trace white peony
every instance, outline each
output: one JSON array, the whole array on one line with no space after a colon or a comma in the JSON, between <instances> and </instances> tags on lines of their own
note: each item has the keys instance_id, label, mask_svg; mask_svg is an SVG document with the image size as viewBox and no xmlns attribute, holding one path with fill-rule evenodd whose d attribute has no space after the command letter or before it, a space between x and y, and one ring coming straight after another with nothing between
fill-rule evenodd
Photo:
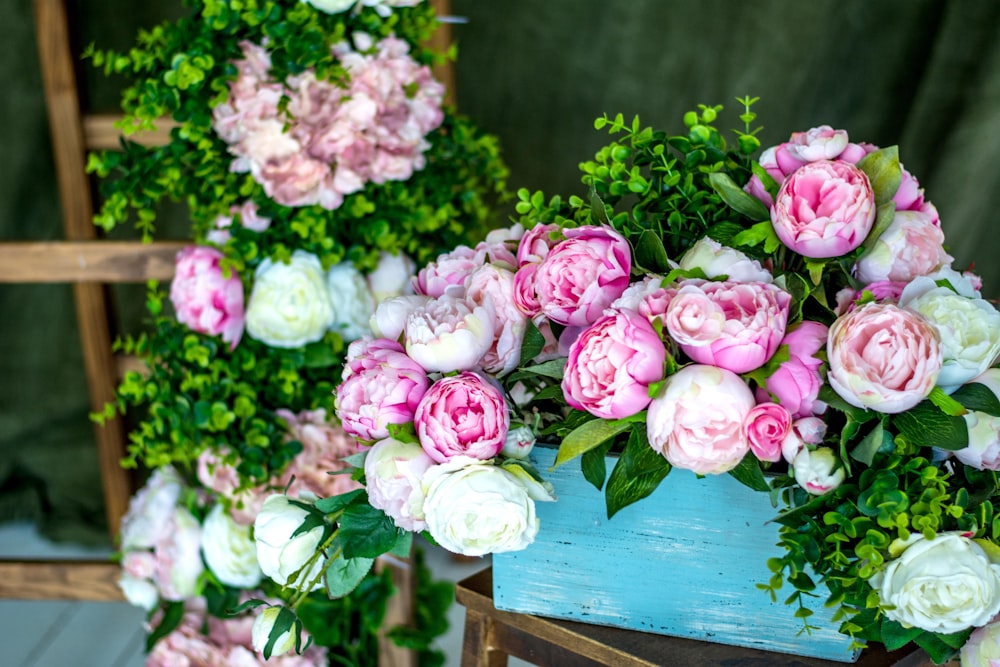
<instances>
[{"instance_id":1,"label":"white peony","mask_svg":"<svg viewBox=\"0 0 1000 667\"><path fill-rule=\"evenodd\" d=\"M257 561L256 546L250 535L250 527L237 524L220 503L211 509L203 524L203 533L201 548L205 562L209 568L223 584L239 588L251 588L257 586L261 581L263 574Z\"/></svg>"},{"instance_id":2,"label":"white peony","mask_svg":"<svg viewBox=\"0 0 1000 667\"><path fill-rule=\"evenodd\" d=\"M403 332L408 316L415 310L426 305L432 301L432 297L421 295L402 295L389 298L378 303L369 323L371 330L376 337L394 340L398 340Z\"/></svg>"},{"instance_id":3,"label":"white peony","mask_svg":"<svg viewBox=\"0 0 1000 667\"><path fill-rule=\"evenodd\" d=\"M703 237L690 248L681 258L678 264L679 268L687 270L700 268L710 280L725 275L729 281L742 283L751 282L772 283L773 277L769 271L761 267L759 262L750 258L740 251L723 245L708 237Z\"/></svg>"},{"instance_id":4,"label":"white peony","mask_svg":"<svg viewBox=\"0 0 1000 667\"><path fill-rule=\"evenodd\" d=\"M1000 565L991 561L985 550L974 541L957 533L943 533L930 540L916 534L905 544L902 553L868 581L878 593L887 617L909 627L915 627L931 632L949 634L984 625L1000 611Z\"/></svg>"},{"instance_id":5,"label":"white peony","mask_svg":"<svg viewBox=\"0 0 1000 667\"><path fill-rule=\"evenodd\" d=\"M340 334L346 342L354 341L370 332L369 321L375 310L375 302L364 277L351 262L344 262L331 268L327 274L327 284L333 315L332 329Z\"/></svg>"},{"instance_id":6,"label":"white peony","mask_svg":"<svg viewBox=\"0 0 1000 667\"><path fill-rule=\"evenodd\" d=\"M816 495L822 495L837 488L844 481L845 471L839 464L833 450L827 447L821 447L811 450L807 447L803 447L795 454L792 464L794 478L801 487L811 494Z\"/></svg>"},{"instance_id":7,"label":"white peony","mask_svg":"<svg viewBox=\"0 0 1000 667\"><path fill-rule=\"evenodd\" d=\"M340 13L346 11L358 3L358 0L302 0L311 5L318 10L329 14Z\"/></svg>"},{"instance_id":8,"label":"white peony","mask_svg":"<svg viewBox=\"0 0 1000 667\"><path fill-rule=\"evenodd\" d=\"M983 298L967 298L946 287L940 287L930 278L917 278L904 289L900 298L900 305L915 311L934 324L940 335L943 365L937 381L938 386L950 393L982 373L994 363L1000 353L1000 312Z\"/></svg>"},{"instance_id":9,"label":"white peony","mask_svg":"<svg viewBox=\"0 0 1000 667\"><path fill-rule=\"evenodd\" d=\"M500 467L469 457L455 457L447 462L430 468L424 475L423 483L426 494L423 508L428 529L435 541L447 550L468 556L481 556L486 554L522 550L534 541L539 529L534 502L525 486L515 475Z\"/></svg>"},{"instance_id":10,"label":"white peony","mask_svg":"<svg viewBox=\"0 0 1000 667\"><path fill-rule=\"evenodd\" d=\"M963 417L967 426L969 437L969 445L965 448L953 452L954 456L964 464L979 469L1000 470L1000 418L982 412L970 410ZM970 381L985 385L1000 399L1000 369L992 368Z\"/></svg>"},{"instance_id":11,"label":"white peony","mask_svg":"<svg viewBox=\"0 0 1000 667\"><path fill-rule=\"evenodd\" d=\"M176 471L169 466L155 470L145 484L130 501L129 508L122 520L121 529L121 549L153 548L163 540L165 527L169 525L182 490L182 483Z\"/></svg>"},{"instance_id":12,"label":"white peony","mask_svg":"<svg viewBox=\"0 0 1000 667\"><path fill-rule=\"evenodd\" d=\"M367 279L369 287L376 303L392 297L412 294L413 289L411 279L415 273L416 267L414 261L404 253L392 254L383 251L380 255L378 264L375 270L368 274Z\"/></svg>"},{"instance_id":13,"label":"white peony","mask_svg":"<svg viewBox=\"0 0 1000 667\"><path fill-rule=\"evenodd\" d=\"M321 339L333 322L333 309L328 292L325 273L317 256L303 251L295 251L287 264L266 259L257 267L253 289L250 295L245 317L246 330L250 336L272 347L285 348L295 348Z\"/></svg>"},{"instance_id":14,"label":"white peony","mask_svg":"<svg viewBox=\"0 0 1000 667\"><path fill-rule=\"evenodd\" d=\"M411 312L406 320L404 332L406 353L428 372L446 372L468 370L478 365L494 341L494 314L488 305L473 305L460 298L444 295Z\"/></svg>"},{"instance_id":15,"label":"white peony","mask_svg":"<svg viewBox=\"0 0 1000 667\"><path fill-rule=\"evenodd\" d=\"M317 580L310 589L317 590L323 586L321 574L325 565L323 557L317 558L309 570L300 574L296 580L290 582L290 577L303 568L316 553L325 535L325 526L321 525L292 537L293 533L301 526L309 514L306 510L291 503L285 495L275 494L266 499L254 523L254 539L256 543L258 562L263 573L280 585L295 584L300 591L310 582Z\"/></svg>"}]
</instances>

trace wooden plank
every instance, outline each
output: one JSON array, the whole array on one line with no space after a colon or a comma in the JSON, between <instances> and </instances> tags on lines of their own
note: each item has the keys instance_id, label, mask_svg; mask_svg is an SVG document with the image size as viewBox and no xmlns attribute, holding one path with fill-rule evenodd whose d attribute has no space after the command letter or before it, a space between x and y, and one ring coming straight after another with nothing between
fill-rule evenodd
<instances>
[{"instance_id":1,"label":"wooden plank","mask_svg":"<svg viewBox=\"0 0 1000 667\"><path fill-rule=\"evenodd\" d=\"M121 148L120 141L123 132L114 124L121 120L121 115L103 114L84 115L82 121L85 147L90 150L117 150ZM171 119L164 118L157 121L155 131L145 131L133 133L128 136L128 140L147 146L157 146L167 144L170 140L170 131L179 125Z\"/></svg>"},{"instance_id":2,"label":"wooden plank","mask_svg":"<svg viewBox=\"0 0 1000 667\"><path fill-rule=\"evenodd\" d=\"M452 105L456 103L456 80L453 61L448 61L433 67L434 77L444 85L446 90L444 101L447 104ZM430 39L429 46L436 51L445 52L452 43L451 23L439 22L437 30ZM430 4L434 9L437 16L445 17L451 15L451 0L430 0Z\"/></svg>"},{"instance_id":3,"label":"wooden plank","mask_svg":"<svg viewBox=\"0 0 1000 667\"><path fill-rule=\"evenodd\" d=\"M488 569L457 583L456 592L457 602L494 624L487 634L488 648L494 652L500 652L533 662L541 667L560 667L567 664L576 664L575 656L600 664L621 667L648 667L652 665L684 665L688 667L835 667L843 663L808 657L779 654L743 647L706 642L572 621L550 619L499 610L493 604L493 569ZM856 667L931 667L924 654L911 648L889 653L881 646L874 646L862 653ZM470 646L470 655L479 655L483 646ZM479 641L476 634L471 638L467 635L466 640Z\"/></svg>"},{"instance_id":4,"label":"wooden plank","mask_svg":"<svg viewBox=\"0 0 1000 667\"><path fill-rule=\"evenodd\" d=\"M121 573L120 564L106 560L5 560L0 560L0 599L35 600L79 600L120 602L125 600L117 583Z\"/></svg>"},{"instance_id":5,"label":"wooden plank","mask_svg":"<svg viewBox=\"0 0 1000 667\"><path fill-rule=\"evenodd\" d=\"M10 242L0 244L0 283L141 283L151 279L168 280L173 277L177 252L190 243L178 241L143 243L138 241L43 241L39 242Z\"/></svg>"},{"instance_id":6,"label":"wooden plank","mask_svg":"<svg viewBox=\"0 0 1000 667\"><path fill-rule=\"evenodd\" d=\"M396 626L412 626L414 609L413 572L410 562L384 555L376 561L376 572L389 571L396 592L387 602L385 618L379 635L379 667L417 667L417 656L415 652L399 646L386 636L386 630Z\"/></svg>"},{"instance_id":7,"label":"wooden plank","mask_svg":"<svg viewBox=\"0 0 1000 667\"><path fill-rule=\"evenodd\" d=\"M50 130L56 167L64 229L68 241L93 240L98 236L92 221L93 211L89 179L85 170L85 151L74 67L75 58L70 51L67 16L63 0L34 0L35 23ZM111 343L105 286L94 283L76 283L73 289L91 409L97 413L114 397L117 380L110 349ZM120 521L126 510L133 486L130 474L119 465L125 453L125 431L122 419L117 416L100 425L94 424L108 529L112 536L117 534Z\"/></svg>"}]
</instances>

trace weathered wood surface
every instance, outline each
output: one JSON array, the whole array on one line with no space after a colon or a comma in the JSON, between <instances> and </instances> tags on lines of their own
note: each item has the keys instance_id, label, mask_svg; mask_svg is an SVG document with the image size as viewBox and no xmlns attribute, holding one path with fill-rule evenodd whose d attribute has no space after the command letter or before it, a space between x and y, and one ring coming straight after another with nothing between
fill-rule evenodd
<instances>
[{"instance_id":1,"label":"weathered wood surface","mask_svg":"<svg viewBox=\"0 0 1000 667\"><path fill-rule=\"evenodd\" d=\"M542 667L611 665L621 667L834 667L844 664L817 658L774 653L743 647L694 640L498 610L493 601L494 568L476 574L460 582L456 589L457 601L466 607L466 624L461 667L495 667L506 665L507 657L514 656ZM931 667L931 663L922 652L905 649L891 653L878 646L865 650L855 664L859 667Z\"/></svg>"},{"instance_id":2,"label":"weathered wood surface","mask_svg":"<svg viewBox=\"0 0 1000 667\"><path fill-rule=\"evenodd\" d=\"M0 560L0 599L45 600L123 601L124 597L117 584L121 571L120 564L108 560Z\"/></svg>"},{"instance_id":3,"label":"weathered wood surface","mask_svg":"<svg viewBox=\"0 0 1000 667\"><path fill-rule=\"evenodd\" d=\"M11 242L0 244L0 283L141 283L147 280L170 280L174 274L176 253L187 244L183 242L164 242L144 243L136 241L63 241Z\"/></svg>"}]
</instances>

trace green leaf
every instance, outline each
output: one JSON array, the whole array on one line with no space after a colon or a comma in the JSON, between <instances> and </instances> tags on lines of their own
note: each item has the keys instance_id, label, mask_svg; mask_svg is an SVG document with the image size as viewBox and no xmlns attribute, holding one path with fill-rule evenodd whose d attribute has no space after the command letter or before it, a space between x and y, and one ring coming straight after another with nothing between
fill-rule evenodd
<instances>
[{"instance_id":1,"label":"green leaf","mask_svg":"<svg viewBox=\"0 0 1000 667\"><path fill-rule=\"evenodd\" d=\"M581 457L581 471L585 479L595 487L599 491L603 489L607 477L606 456L613 443L613 440L607 440L604 444L586 452Z\"/></svg>"},{"instance_id":2,"label":"green leaf","mask_svg":"<svg viewBox=\"0 0 1000 667\"><path fill-rule=\"evenodd\" d=\"M285 607L281 607L268 636L268 639L262 652L265 660L269 659L272 655L275 644L280 637L287 632L292 632L298 634L301 627L295 627L299 622L295 612ZM298 645L298 637L295 644Z\"/></svg>"},{"instance_id":3,"label":"green leaf","mask_svg":"<svg viewBox=\"0 0 1000 667\"><path fill-rule=\"evenodd\" d=\"M634 258L637 266L654 273L667 273L670 269L667 253L662 240L659 235L651 230L644 230L635 244Z\"/></svg>"},{"instance_id":4,"label":"green leaf","mask_svg":"<svg viewBox=\"0 0 1000 667\"><path fill-rule=\"evenodd\" d=\"M398 536L396 543L388 553L399 558L409 558L412 552L413 544L413 533L405 530L400 530Z\"/></svg>"},{"instance_id":5,"label":"green leaf","mask_svg":"<svg viewBox=\"0 0 1000 667\"><path fill-rule=\"evenodd\" d=\"M777 182L757 160L754 160L751 165L752 173L758 177L763 185L766 191L770 194L772 198L776 197L781 185Z\"/></svg>"},{"instance_id":6,"label":"green leaf","mask_svg":"<svg viewBox=\"0 0 1000 667\"><path fill-rule=\"evenodd\" d=\"M341 598L351 593L365 577L373 566L375 559L366 557L350 558L340 556L330 562L325 577L326 585L328 593L331 598Z\"/></svg>"},{"instance_id":7,"label":"green leaf","mask_svg":"<svg viewBox=\"0 0 1000 667\"><path fill-rule=\"evenodd\" d=\"M924 400L916 406L905 412L895 415L892 419L892 424L906 441L917 446L936 447L951 451L962 449L968 446L968 428L963 418L946 415L929 400Z\"/></svg>"},{"instance_id":8,"label":"green leaf","mask_svg":"<svg viewBox=\"0 0 1000 667\"><path fill-rule=\"evenodd\" d=\"M392 519L382 511L366 503L351 505L345 508L339 522L339 539L343 547L345 558L361 557L374 558L393 549L397 543L402 529L396 527Z\"/></svg>"},{"instance_id":9,"label":"green leaf","mask_svg":"<svg viewBox=\"0 0 1000 667\"><path fill-rule=\"evenodd\" d=\"M870 466L876 453L888 444L892 445L892 435L884 429L882 423L878 422L875 426L851 452L851 457L856 460Z\"/></svg>"},{"instance_id":10,"label":"green leaf","mask_svg":"<svg viewBox=\"0 0 1000 667\"><path fill-rule=\"evenodd\" d=\"M767 208L761 201L749 194L739 187L727 173L721 172L714 172L709 175L709 183L712 187L727 204L736 211L754 221L770 220L770 214Z\"/></svg>"},{"instance_id":11,"label":"green leaf","mask_svg":"<svg viewBox=\"0 0 1000 667\"><path fill-rule=\"evenodd\" d=\"M164 610L163 616L160 622L146 638L146 653L150 652L155 644L161 639L169 634L178 627L184 615L184 603L181 601L175 601L167 604Z\"/></svg>"},{"instance_id":12,"label":"green leaf","mask_svg":"<svg viewBox=\"0 0 1000 667\"><path fill-rule=\"evenodd\" d=\"M314 507L325 514L330 514L338 511L359 500L364 504L367 504L367 495L365 489L357 489L346 493L317 500L314 504Z\"/></svg>"},{"instance_id":13,"label":"green leaf","mask_svg":"<svg viewBox=\"0 0 1000 667\"><path fill-rule=\"evenodd\" d=\"M326 368L336 365L340 360L330 344L323 341L319 341L308 345L304 349L305 359L304 366L311 369L322 368Z\"/></svg>"},{"instance_id":14,"label":"green leaf","mask_svg":"<svg viewBox=\"0 0 1000 667\"><path fill-rule=\"evenodd\" d=\"M559 448L553 467L557 467L598 446L630 428L631 422L623 420L613 420L593 419L582 424L566 435Z\"/></svg>"},{"instance_id":15,"label":"green leaf","mask_svg":"<svg viewBox=\"0 0 1000 667\"><path fill-rule=\"evenodd\" d=\"M1000 399L985 385L973 382L962 386L950 395L955 400L967 409L985 413L995 417L1000 417Z\"/></svg>"},{"instance_id":16,"label":"green leaf","mask_svg":"<svg viewBox=\"0 0 1000 667\"><path fill-rule=\"evenodd\" d=\"M608 216L606 206L604 202L593 187L591 188L590 195L591 215L591 219L595 224L611 226L611 222Z\"/></svg>"},{"instance_id":17,"label":"green leaf","mask_svg":"<svg viewBox=\"0 0 1000 667\"><path fill-rule=\"evenodd\" d=\"M880 629L880 634L882 642L890 652L898 649L913 641L925 631L915 627L905 628L899 623L887 618L882 621Z\"/></svg>"},{"instance_id":18,"label":"green leaf","mask_svg":"<svg viewBox=\"0 0 1000 667\"><path fill-rule=\"evenodd\" d=\"M769 219L755 224L734 237L733 243L738 246L756 246L763 243L765 252L770 253L774 252L781 244L775 232L772 224Z\"/></svg>"},{"instance_id":19,"label":"green leaf","mask_svg":"<svg viewBox=\"0 0 1000 667\"><path fill-rule=\"evenodd\" d=\"M940 637L942 636L927 632L923 632L913 639L917 645L924 650L935 664L940 665L945 663L957 654L957 649L951 646Z\"/></svg>"},{"instance_id":20,"label":"green leaf","mask_svg":"<svg viewBox=\"0 0 1000 667\"><path fill-rule=\"evenodd\" d=\"M527 322L522 344L519 367L525 366L542 352L545 342L543 335L535 324L529 319Z\"/></svg>"},{"instance_id":21,"label":"green leaf","mask_svg":"<svg viewBox=\"0 0 1000 667\"><path fill-rule=\"evenodd\" d=\"M871 250L882 234L891 224L895 215L895 204L892 200L886 203L878 205L876 209L876 215L872 230L866 238L862 245L865 250Z\"/></svg>"},{"instance_id":22,"label":"green leaf","mask_svg":"<svg viewBox=\"0 0 1000 667\"><path fill-rule=\"evenodd\" d=\"M566 358L558 358L536 365L523 368L520 372L548 377L562 381L566 362Z\"/></svg>"},{"instance_id":23,"label":"green leaf","mask_svg":"<svg viewBox=\"0 0 1000 667\"><path fill-rule=\"evenodd\" d=\"M892 201L901 183L902 177L902 171L898 155L898 147L891 146L869 153L856 164L867 176L874 192L876 205L880 206Z\"/></svg>"},{"instance_id":24,"label":"green leaf","mask_svg":"<svg viewBox=\"0 0 1000 667\"><path fill-rule=\"evenodd\" d=\"M620 456L607 482L606 497L607 515L609 519L621 509L650 495L671 470L671 466L662 455L651 448L647 439L645 425L637 424L633 428L624 452Z\"/></svg>"},{"instance_id":25,"label":"green leaf","mask_svg":"<svg viewBox=\"0 0 1000 667\"><path fill-rule=\"evenodd\" d=\"M765 492L769 492L771 489L764 476L757 459L752 453L747 453L736 467L729 471L729 474L738 481L748 487L756 491Z\"/></svg>"},{"instance_id":26,"label":"green leaf","mask_svg":"<svg viewBox=\"0 0 1000 667\"><path fill-rule=\"evenodd\" d=\"M950 416L957 417L964 415L967 411L963 405L944 392L940 387L935 386L927 398L944 413Z\"/></svg>"}]
</instances>

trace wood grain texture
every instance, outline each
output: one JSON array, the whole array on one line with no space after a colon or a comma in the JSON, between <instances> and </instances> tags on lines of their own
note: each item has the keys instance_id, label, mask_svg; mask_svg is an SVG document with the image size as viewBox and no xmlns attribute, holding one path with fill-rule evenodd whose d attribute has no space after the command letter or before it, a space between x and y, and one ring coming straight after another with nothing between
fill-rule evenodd
<instances>
[{"instance_id":1,"label":"wood grain texture","mask_svg":"<svg viewBox=\"0 0 1000 667\"><path fill-rule=\"evenodd\" d=\"M433 67L433 76L445 86L445 94L444 103L450 105L456 104L456 79L453 62L448 61L442 64L438 64ZM445 52L453 42L450 22L440 22L436 31L431 37L429 46L436 51ZM434 9L437 16L446 17L451 15L451 0L430 0L430 4Z\"/></svg>"},{"instance_id":2,"label":"wood grain texture","mask_svg":"<svg viewBox=\"0 0 1000 667\"><path fill-rule=\"evenodd\" d=\"M752 491L727 475L699 478L685 470L674 469L652 496L619 512L610 521L606 516L604 495L587 482L573 463L547 473L559 498L557 503L536 503L541 529L534 543L522 551L494 555L494 595L497 608L501 609L846 662L854 660L858 652L850 650L851 639L837 632L838 623L832 621L833 610L824 608L820 598L810 606L814 613L809 622L817 628L808 634L802 633L802 620L794 617L795 607L773 602L755 584L768 581L767 559L780 555L777 524L767 522L775 516L767 495ZM538 447L533 454L539 469L547 469L554 463L555 449ZM616 463L609 457L608 470Z\"/></svg>"},{"instance_id":3,"label":"wood grain texture","mask_svg":"<svg viewBox=\"0 0 1000 667\"><path fill-rule=\"evenodd\" d=\"M61 600L124 601L123 594L116 583L122 572L119 564L106 560L79 561L75 560L0 560L0 598L27 600Z\"/></svg>"},{"instance_id":4,"label":"wood grain texture","mask_svg":"<svg viewBox=\"0 0 1000 667\"><path fill-rule=\"evenodd\" d=\"M0 283L140 283L149 280L170 280L174 275L176 253L188 244L181 242L95 241L12 242L0 244Z\"/></svg>"},{"instance_id":5,"label":"wood grain texture","mask_svg":"<svg viewBox=\"0 0 1000 667\"><path fill-rule=\"evenodd\" d=\"M467 632L463 649L463 667L492 664L474 661L477 655L484 655L483 643L492 651L530 661L542 667L563 667L567 665L612 665L620 667L835 667L844 663L816 658L769 652L748 648L555 619L498 610L494 605L493 596L495 568L476 574L458 583L456 593L457 601L466 607L477 625L487 624L488 631ZM925 655L911 649L888 653L879 645L864 651L856 663L858 667L932 667Z\"/></svg>"},{"instance_id":6,"label":"wood grain texture","mask_svg":"<svg viewBox=\"0 0 1000 667\"><path fill-rule=\"evenodd\" d=\"M91 150L117 150L121 148L122 131L115 124L121 120L121 115L101 114L83 115L82 120L85 148ZM129 140L142 145L151 146L166 145L170 140L170 131L179 125L169 117L157 121L155 131L145 131L132 133L128 136Z\"/></svg>"},{"instance_id":7,"label":"wood grain texture","mask_svg":"<svg viewBox=\"0 0 1000 667\"><path fill-rule=\"evenodd\" d=\"M400 647L387 636L387 630L397 626L411 626L414 618L414 586L412 565L409 560L404 561L384 555L376 561L375 568L376 572L389 571L396 592L387 602L385 619L380 630L379 643L380 650L379 659L379 667L417 667L417 654L413 651Z\"/></svg>"}]
</instances>

